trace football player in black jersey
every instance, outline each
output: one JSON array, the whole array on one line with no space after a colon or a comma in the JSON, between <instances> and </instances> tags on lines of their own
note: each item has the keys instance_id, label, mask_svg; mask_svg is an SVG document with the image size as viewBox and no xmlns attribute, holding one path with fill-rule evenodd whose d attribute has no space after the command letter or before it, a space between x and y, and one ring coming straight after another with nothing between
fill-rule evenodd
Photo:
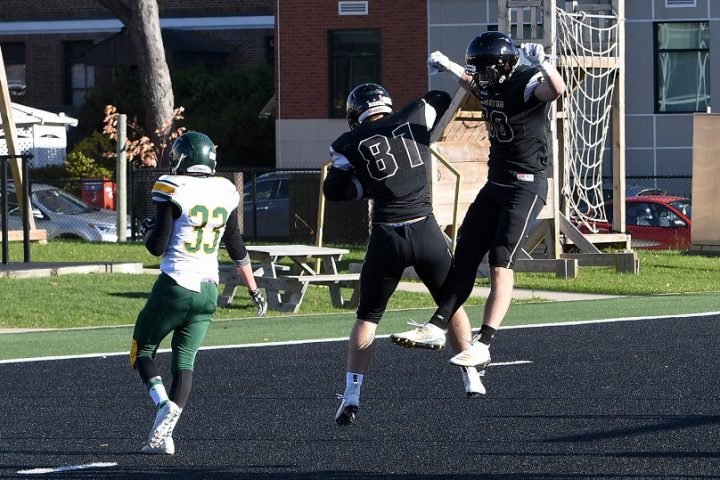
<instances>
[{"instance_id":1,"label":"football player in black jersey","mask_svg":"<svg viewBox=\"0 0 720 480\"><path fill-rule=\"evenodd\" d=\"M545 203L547 188L548 149L546 132L550 102L556 100L565 89L564 80L545 55L542 44L522 44L521 48L526 60L520 63L521 52L507 35L499 32L486 32L472 39L467 48L464 68L453 62L440 52L433 52L427 61L432 72L447 72L456 77L460 85L468 90L480 100L483 116L487 123L490 143L488 181L469 208L459 230L453 273L438 308L426 325L393 336L406 341L408 346L423 347L425 342L440 342L450 317L468 298L473 288L478 267L485 254L489 254L490 278L490 293L485 307L482 327L469 348L449 360L455 365L483 367L490 363L489 345L510 306L513 286L513 267L521 240ZM438 326L439 338L427 338L427 324Z\"/></svg>"},{"instance_id":2,"label":"football player in black jersey","mask_svg":"<svg viewBox=\"0 0 720 480\"><path fill-rule=\"evenodd\" d=\"M379 84L370 83L357 86L348 97L346 114L351 130L337 138L331 145L332 166L322 188L327 200L335 201L368 198L373 199L372 228L360 280L360 300L348 347L346 388L335 420L340 425L351 425L359 406L360 389L373 353L376 328L406 268L412 266L437 302L452 266L452 256L445 237L433 215L429 188L430 170L429 142L433 128L449 106L451 99L446 92L431 91L394 113L389 93ZM465 310L458 310L449 323L451 345L458 353L469 347L470 325ZM485 392L476 369L472 366L461 368L467 396L474 397ZM445 345L444 330L441 341L423 343L424 348L439 349Z\"/></svg>"}]
</instances>

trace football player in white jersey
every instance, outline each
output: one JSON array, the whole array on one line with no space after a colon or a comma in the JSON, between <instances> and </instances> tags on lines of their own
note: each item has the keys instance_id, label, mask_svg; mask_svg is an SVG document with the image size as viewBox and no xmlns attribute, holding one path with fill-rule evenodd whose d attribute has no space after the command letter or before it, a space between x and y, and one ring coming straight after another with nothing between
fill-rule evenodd
<instances>
[{"instance_id":1,"label":"football player in white jersey","mask_svg":"<svg viewBox=\"0 0 720 480\"><path fill-rule=\"evenodd\" d=\"M141 228L146 247L151 254L161 257L160 275L154 285L145 306L136 319L130 355L131 366L137 370L156 407L155 421L141 452L152 454L174 454L175 450L172 433L187 400L191 388L195 358L215 313L218 295L218 250L221 239L248 288L250 296L257 308L257 316L264 315L267 304L254 279L248 254L241 236L236 211L241 198L234 185L227 179L215 176L216 148L210 138L200 132L187 132L174 141L170 155L172 175L162 175L152 189L152 200L156 207L155 219L146 219ZM169 394L165 390L161 375L154 361L159 343L173 332L171 365L172 382Z\"/></svg>"}]
</instances>

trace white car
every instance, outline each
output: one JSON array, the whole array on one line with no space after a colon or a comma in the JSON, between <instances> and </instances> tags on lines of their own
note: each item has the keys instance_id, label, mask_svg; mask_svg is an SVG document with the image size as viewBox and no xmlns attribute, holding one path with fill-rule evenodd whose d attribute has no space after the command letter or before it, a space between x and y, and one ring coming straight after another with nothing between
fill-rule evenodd
<instances>
[{"instance_id":1,"label":"white car","mask_svg":"<svg viewBox=\"0 0 720 480\"><path fill-rule=\"evenodd\" d=\"M93 207L77 197L59 188L50 185L34 183L31 187L31 195L32 211L35 222L36 228L46 230L48 239L62 238L81 239L86 241L103 242L116 242L118 238L117 231L117 215L115 211ZM9 230L22 230L22 221L14 188L12 185L8 185ZM132 235L128 226L127 239ZM130 225L129 215L126 224Z\"/></svg>"}]
</instances>

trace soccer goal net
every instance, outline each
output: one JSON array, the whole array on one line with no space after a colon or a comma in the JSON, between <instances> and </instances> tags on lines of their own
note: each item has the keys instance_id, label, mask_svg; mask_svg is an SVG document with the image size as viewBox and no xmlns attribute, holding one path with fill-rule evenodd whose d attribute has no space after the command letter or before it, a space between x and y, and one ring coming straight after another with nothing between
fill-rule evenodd
<instances>
[{"instance_id":1,"label":"soccer goal net","mask_svg":"<svg viewBox=\"0 0 720 480\"><path fill-rule=\"evenodd\" d=\"M561 99L562 111L562 183L561 190L567 214L577 224L586 226L593 231L593 221L603 221L607 219L603 204L603 161L606 156L606 143L610 126L612 102L618 71L618 58L620 54L618 40L618 16L613 14L574 13L557 8L557 19L558 51L567 87Z\"/></svg>"}]
</instances>

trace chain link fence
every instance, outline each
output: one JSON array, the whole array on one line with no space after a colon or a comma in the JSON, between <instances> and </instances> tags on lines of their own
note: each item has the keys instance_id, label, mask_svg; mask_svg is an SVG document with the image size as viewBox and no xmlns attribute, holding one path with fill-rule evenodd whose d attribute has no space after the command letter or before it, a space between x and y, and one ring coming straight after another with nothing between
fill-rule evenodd
<instances>
[{"instance_id":1,"label":"chain link fence","mask_svg":"<svg viewBox=\"0 0 720 480\"><path fill-rule=\"evenodd\" d=\"M368 201L325 202L324 224L318 224L321 189L320 170L273 170L252 168L238 171L218 171L218 175L224 176L235 184L242 197L238 215L244 238L251 242L316 243L320 234L324 243L362 245L366 243L370 227L370 207ZM30 169L33 209L36 228L48 230L48 238L77 238L89 241L117 241L114 182L104 179L35 179ZM154 214L154 207L151 201L151 191L156 179L170 171L158 169L130 169L129 174L128 197L128 240L138 240L138 227L143 219ZM667 194L690 197L692 189L692 176L628 176L626 180L628 196L643 188L658 189ZM16 198L11 188L8 201L10 229L22 229ZM605 177L603 183L612 191L612 177Z\"/></svg>"},{"instance_id":2,"label":"chain link fence","mask_svg":"<svg viewBox=\"0 0 720 480\"><path fill-rule=\"evenodd\" d=\"M316 243L321 227L323 242L332 243L364 244L368 237L370 219L368 201L327 202L325 208L324 225L318 225L318 215L321 187L320 170L285 170L245 169L241 171L218 171L217 175L227 178L234 183L242 197L241 205L238 209L238 217L245 240L294 243ZM156 169L135 169L131 173L129 208L133 227L139 224L143 218L154 214L154 207L151 201L151 192L153 184L160 176L169 172Z\"/></svg>"},{"instance_id":3,"label":"chain link fence","mask_svg":"<svg viewBox=\"0 0 720 480\"><path fill-rule=\"evenodd\" d=\"M692 192L692 175L666 175L662 176L626 176L626 185L628 190L628 196L634 192L630 188L636 186L657 189L661 190L664 194L691 198ZM612 177L604 177L605 182L612 187Z\"/></svg>"}]
</instances>

